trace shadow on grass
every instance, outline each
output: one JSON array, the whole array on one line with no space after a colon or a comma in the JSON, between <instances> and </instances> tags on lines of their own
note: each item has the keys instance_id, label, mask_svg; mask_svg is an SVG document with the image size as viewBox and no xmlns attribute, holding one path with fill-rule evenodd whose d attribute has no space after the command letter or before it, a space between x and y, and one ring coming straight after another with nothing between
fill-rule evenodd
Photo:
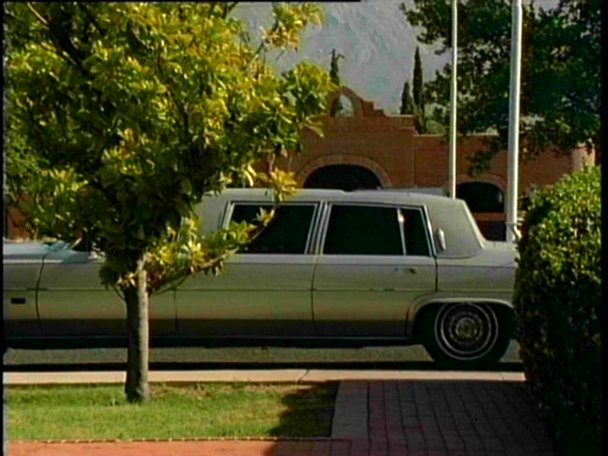
<instances>
[{"instance_id":1,"label":"shadow on grass","mask_svg":"<svg viewBox=\"0 0 608 456\"><path fill-rule=\"evenodd\" d=\"M299 385L298 389L292 393L287 395L281 400L286 409L280 416L280 423L269 432L271 436L279 438L309 438L316 437L327 438L331 436L331 430L335 400L338 388L338 382L328 382L324 383L306 384Z\"/></svg>"}]
</instances>

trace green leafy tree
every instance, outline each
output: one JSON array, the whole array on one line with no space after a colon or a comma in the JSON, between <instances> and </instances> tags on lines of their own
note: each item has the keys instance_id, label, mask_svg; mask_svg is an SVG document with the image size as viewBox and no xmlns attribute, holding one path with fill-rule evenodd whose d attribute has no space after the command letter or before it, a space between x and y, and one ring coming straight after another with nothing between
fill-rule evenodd
<instances>
[{"instance_id":1,"label":"green leafy tree","mask_svg":"<svg viewBox=\"0 0 608 456\"><path fill-rule=\"evenodd\" d=\"M255 171L255 165L300 149L299 134L303 127L317 128L316 117L325 111L327 94L334 89L326 72L306 62L278 76L264 63L267 48L298 47L298 32L311 22L321 22L320 10L312 4L273 5L275 20L255 52L242 23L230 15L236 3L11 3L5 7L8 43L7 54L7 179L10 202L25 214L30 227L37 235L84 242L105 257L100 280L120 292L127 309L128 358L125 394L132 403L148 398L148 302L151 294L170 288L189 274L221 270L223 260L245 243L268 219L269 214L261 214L259 224L242 224L204 236L199 231L194 209L208 193L219 192L227 186L263 182L275 189L275 197L280 200L293 182L288 174L272 168L266 176Z\"/></svg>"},{"instance_id":2,"label":"green leafy tree","mask_svg":"<svg viewBox=\"0 0 608 456\"><path fill-rule=\"evenodd\" d=\"M404 84L401 97L401 101L400 114L403 115L414 115L414 104L408 79Z\"/></svg>"},{"instance_id":3,"label":"green leafy tree","mask_svg":"<svg viewBox=\"0 0 608 456\"><path fill-rule=\"evenodd\" d=\"M335 49L332 50L329 75L332 82L336 87L341 87L341 83L339 73L339 60L345 56L337 53ZM332 104L330 108L330 115L334 117L344 110L339 96Z\"/></svg>"},{"instance_id":4,"label":"green leafy tree","mask_svg":"<svg viewBox=\"0 0 608 456\"><path fill-rule=\"evenodd\" d=\"M556 7L547 9L537 8L532 2L523 5L523 41L520 132L523 159L536 155L554 145L565 153L582 144L600 154L600 12L601 0L560 0ZM485 169L498 151L507 147L508 137L511 30L511 0L472 0L459 5L458 42L458 127L461 133L496 132L497 136L488 145L488 149L478 155L472 164L472 171ZM438 54L451 52L451 0L413 0L410 6L402 5L402 9L409 23L424 30L418 37L421 43L439 45ZM436 73L436 79L424 85L427 100L435 105L443 124L448 125L451 64Z\"/></svg>"}]
</instances>

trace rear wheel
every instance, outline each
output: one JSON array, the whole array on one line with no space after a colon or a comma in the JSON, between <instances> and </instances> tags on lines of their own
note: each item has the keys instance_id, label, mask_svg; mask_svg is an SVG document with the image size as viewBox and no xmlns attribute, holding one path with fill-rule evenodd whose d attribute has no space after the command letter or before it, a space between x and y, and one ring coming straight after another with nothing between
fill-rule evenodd
<instances>
[{"instance_id":1,"label":"rear wheel","mask_svg":"<svg viewBox=\"0 0 608 456\"><path fill-rule=\"evenodd\" d=\"M435 306L424 313L422 324L423 337L422 342L426 349L435 361L441 365L461 368L487 366L497 363L507 350L510 341L512 330L512 320L510 311L497 311L493 306L482 303L452 303Z\"/></svg>"}]
</instances>

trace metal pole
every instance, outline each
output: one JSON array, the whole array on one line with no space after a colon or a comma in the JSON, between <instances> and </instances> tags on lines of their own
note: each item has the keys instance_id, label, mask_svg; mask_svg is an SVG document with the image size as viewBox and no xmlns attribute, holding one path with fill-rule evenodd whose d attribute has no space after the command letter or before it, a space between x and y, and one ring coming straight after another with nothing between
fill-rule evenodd
<instances>
[{"instance_id":1,"label":"metal pole","mask_svg":"<svg viewBox=\"0 0 608 456\"><path fill-rule=\"evenodd\" d=\"M449 141L449 196L456 199L456 152L457 130L456 114L457 112L457 4L458 0L452 0L452 36L451 40L452 46L452 63L451 86L451 103Z\"/></svg>"},{"instance_id":2,"label":"metal pole","mask_svg":"<svg viewBox=\"0 0 608 456\"><path fill-rule=\"evenodd\" d=\"M508 158L508 168L506 206L506 240L513 243L519 236L517 225L518 187L518 166L519 144L519 116L521 56L522 30L522 0L512 0L512 21L511 54L510 96L509 117Z\"/></svg>"}]
</instances>

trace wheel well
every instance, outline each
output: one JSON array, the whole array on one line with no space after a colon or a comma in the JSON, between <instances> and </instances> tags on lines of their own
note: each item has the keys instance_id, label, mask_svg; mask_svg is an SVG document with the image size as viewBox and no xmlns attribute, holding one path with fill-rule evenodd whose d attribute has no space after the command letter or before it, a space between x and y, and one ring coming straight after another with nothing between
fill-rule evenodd
<instances>
[{"instance_id":1,"label":"wheel well","mask_svg":"<svg viewBox=\"0 0 608 456\"><path fill-rule=\"evenodd\" d=\"M424 332L424 325L428 316L437 310L437 308L445 304L455 304L469 302L467 301L451 301L449 302L433 302L425 305L418 310L415 316L412 335L415 342L420 342ZM492 308L495 312L501 324L501 327L505 328L513 334L513 332L516 328L515 310L507 305L494 302L479 302L475 301L476 304L485 304ZM507 326L503 326L506 322Z\"/></svg>"}]
</instances>

